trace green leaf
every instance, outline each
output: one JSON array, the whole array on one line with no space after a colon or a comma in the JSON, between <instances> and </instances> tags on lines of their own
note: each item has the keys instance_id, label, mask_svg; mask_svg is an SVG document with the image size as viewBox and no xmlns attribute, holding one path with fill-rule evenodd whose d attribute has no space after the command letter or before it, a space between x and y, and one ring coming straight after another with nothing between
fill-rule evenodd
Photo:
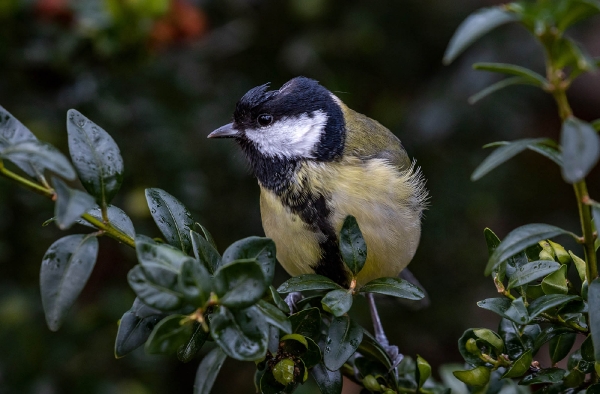
<instances>
[{"instance_id":1,"label":"green leaf","mask_svg":"<svg viewBox=\"0 0 600 394\"><path fill-rule=\"evenodd\" d=\"M162 311L170 311L175 310L181 307L183 300L183 295L177 291L177 281L178 277L177 273L160 265L154 264L150 265L137 265L130 270L127 277L130 286L139 298L147 305Z\"/></svg>"},{"instance_id":2,"label":"green leaf","mask_svg":"<svg viewBox=\"0 0 600 394\"><path fill-rule=\"evenodd\" d=\"M311 368L315 366L321 362L322 356L321 351L319 347L315 341L310 338L305 337L308 346L306 351L301 357L306 367L307 368Z\"/></svg>"},{"instance_id":3,"label":"green leaf","mask_svg":"<svg viewBox=\"0 0 600 394\"><path fill-rule=\"evenodd\" d=\"M569 78L572 80L584 72L594 72L597 68L593 58L587 52L587 51L570 38L563 35L562 37L555 39L550 48L551 54L554 60L554 66L556 69L560 69L568 67L572 69Z\"/></svg>"},{"instance_id":4,"label":"green leaf","mask_svg":"<svg viewBox=\"0 0 600 394\"><path fill-rule=\"evenodd\" d=\"M420 389L424 385L427 380L431 375L431 367L427 361L421 357L422 356L417 355L417 368L416 370L418 386Z\"/></svg>"},{"instance_id":5,"label":"green leaf","mask_svg":"<svg viewBox=\"0 0 600 394\"><path fill-rule=\"evenodd\" d=\"M502 63L475 63L472 67L476 70L486 71L499 73L513 75L521 77L525 79L531 84L535 86L542 87L546 86L549 82L543 76L529 69L517 65Z\"/></svg>"},{"instance_id":6,"label":"green leaf","mask_svg":"<svg viewBox=\"0 0 600 394\"><path fill-rule=\"evenodd\" d=\"M190 237L192 245L192 249L197 260L203 263L212 275L221 264L221 257L216 249L212 245L208 240L198 233L192 230L190 233Z\"/></svg>"},{"instance_id":7,"label":"green leaf","mask_svg":"<svg viewBox=\"0 0 600 394\"><path fill-rule=\"evenodd\" d=\"M273 280L276 261L276 249L275 244L271 239L253 236L235 242L226 249L223 254L223 264L228 264L236 260L247 259L255 259L263 271L266 285L270 285Z\"/></svg>"},{"instance_id":8,"label":"green leaf","mask_svg":"<svg viewBox=\"0 0 600 394\"><path fill-rule=\"evenodd\" d=\"M521 376L525 374L529 369L533 358L531 348L524 353L516 360L515 360L502 376L502 378L516 378Z\"/></svg>"},{"instance_id":9,"label":"green leaf","mask_svg":"<svg viewBox=\"0 0 600 394\"><path fill-rule=\"evenodd\" d=\"M499 238L497 236L491 229L485 227L484 231L484 235L488 249L488 255L491 256L493 252L498 246L501 242Z\"/></svg>"},{"instance_id":10,"label":"green leaf","mask_svg":"<svg viewBox=\"0 0 600 394\"><path fill-rule=\"evenodd\" d=\"M155 188L150 188L145 190L146 199L153 219L168 243L188 254L191 247L190 232L194 225L194 221L190 213L187 209L181 202L171 195L163 190Z\"/></svg>"},{"instance_id":11,"label":"green leaf","mask_svg":"<svg viewBox=\"0 0 600 394\"><path fill-rule=\"evenodd\" d=\"M426 295L417 287L405 280L395 277L385 277L383 278L379 278L371 281L359 289L359 293L374 293L412 300L420 300Z\"/></svg>"},{"instance_id":12,"label":"green leaf","mask_svg":"<svg viewBox=\"0 0 600 394\"><path fill-rule=\"evenodd\" d=\"M311 373L316 382L321 394L342 394L342 374L340 370L330 371L322 362L312 368Z\"/></svg>"},{"instance_id":13,"label":"green leaf","mask_svg":"<svg viewBox=\"0 0 600 394\"><path fill-rule=\"evenodd\" d=\"M284 332L288 334L292 333L292 326L290 321L284 313L275 306L263 300L259 300L256 305L259 311L261 312L268 323L280 329Z\"/></svg>"},{"instance_id":14,"label":"green leaf","mask_svg":"<svg viewBox=\"0 0 600 394\"><path fill-rule=\"evenodd\" d=\"M100 206L107 206L118 191L122 183L124 167L119 148L113 139L108 133L73 108L67 112L67 126L69 150L73 162L84 188L95 197Z\"/></svg>"},{"instance_id":15,"label":"green leaf","mask_svg":"<svg viewBox=\"0 0 600 394\"><path fill-rule=\"evenodd\" d=\"M566 6L555 8L555 19L557 22L557 27L561 32L566 30L570 26L584 19L586 19L600 12L600 3L596 0L575 0L563 2Z\"/></svg>"},{"instance_id":16,"label":"green leaf","mask_svg":"<svg viewBox=\"0 0 600 394\"><path fill-rule=\"evenodd\" d=\"M154 328L150 336L146 342L145 347L146 352L150 354L174 354L180 347L185 345L189 340L193 332L193 324L189 321L183 325L182 322L186 316L175 314L167 317L160 321Z\"/></svg>"},{"instance_id":17,"label":"green leaf","mask_svg":"<svg viewBox=\"0 0 600 394\"><path fill-rule=\"evenodd\" d=\"M478 329L473 329L473 333L474 333L476 337L485 341L491 345L495 348L498 354L502 353L504 349L504 345L503 341L498 334L491 330L484 328Z\"/></svg>"},{"instance_id":18,"label":"green leaf","mask_svg":"<svg viewBox=\"0 0 600 394\"><path fill-rule=\"evenodd\" d=\"M596 278L589 284L588 293L588 304L595 307L590 307L589 312L589 322L591 335L594 345L595 360L600 363L600 308L598 307L600 304L600 279Z\"/></svg>"},{"instance_id":19,"label":"green leaf","mask_svg":"<svg viewBox=\"0 0 600 394\"><path fill-rule=\"evenodd\" d=\"M165 244L161 244L144 235L138 235L135 240L137 257L140 264L144 266L153 265L158 265L175 273L179 273L180 270L183 263L189 260L193 260L191 257L185 254L180 250L172 246Z\"/></svg>"},{"instance_id":20,"label":"green leaf","mask_svg":"<svg viewBox=\"0 0 600 394\"><path fill-rule=\"evenodd\" d=\"M582 359L588 362L595 362L595 353L594 348L593 339L591 335L588 335L580 347Z\"/></svg>"},{"instance_id":21,"label":"green leaf","mask_svg":"<svg viewBox=\"0 0 600 394\"><path fill-rule=\"evenodd\" d=\"M453 374L456 378L468 385L477 387L484 386L489 382L491 375L490 369L484 366L478 366L473 369L469 370L461 371L454 371Z\"/></svg>"},{"instance_id":22,"label":"green leaf","mask_svg":"<svg viewBox=\"0 0 600 394\"><path fill-rule=\"evenodd\" d=\"M317 340L320 335L321 319L321 315L318 308L309 308L290 315L289 319L292 325L292 333L298 334Z\"/></svg>"},{"instance_id":23,"label":"green leaf","mask_svg":"<svg viewBox=\"0 0 600 394\"><path fill-rule=\"evenodd\" d=\"M543 145L550 140L543 138L538 138L536 139L525 139L514 141L500 147L492 152L476 169L471 176L471 181L476 181L480 179L485 175L497 167L523 151L533 146L538 146Z\"/></svg>"},{"instance_id":24,"label":"green leaf","mask_svg":"<svg viewBox=\"0 0 600 394\"><path fill-rule=\"evenodd\" d=\"M203 307L210 298L210 294L213 289L212 283L213 279L204 266L199 262L190 258L182 264L178 280L179 289L186 299L189 302L197 308Z\"/></svg>"},{"instance_id":25,"label":"green leaf","mask_svg":"<svg viewBox=\"0 0 600 394\"><path fill-rule=\"evenodd\" d=\"M549 352L552 364L554 365L567 356L575 342L576 337L577 333L566 333L559 336L557 336L551 339L549 345Z\"/></svg>"},{"instance_id":26,"label":"green leaf","mask_svg":"<svg viewBox=\"0 0 600 394\"><path fill-rule=\"evenodd\" d=\"M214 239L210 233L204 226L199 223L195 223L196 232L197 232L201 233L204 237L210 244L215 250L218 250L216 243L215 243Z\"/></svg>"},{"instance_id":27,"label":"green leaf","mask_svg":"<svg viewBox=\"0 0 600 394\"><path fill-rule=\"evenodd\" d=\"M360 345L358 350L360 354L367 356L374 360L377 360L378 364L383 366L386 371L390 370L393 366L389 356L386 351L370 332L364 329L363 334L363 339Z\"/></svg>"},{"instance_id":28,"label":"green leaf","mask_svg":"<svg viewBox=\"0 0 600 394\"><path fill-rule=\"evenodd\" d=\"M489 259L484 274L489 275L493 269L502 262L512 256L530 246L542 240L552 238L558 235L567 234L577 239L577 235L557 227L545 224L529 224L520 227L510 232L497 248Z\"/></svg>"},{"instance_id":29,"label":"green leaf","mask_svg":"<svg viewBox=\"0 0 600 394\"><path fill-rule=\"evenodd\" d=\"M186 363L192 360L195 355L197 355L200 350L208 338L209 332L205 332L201 324L194 321L192 329L192 334L188 341L180 346L177 350L177 357L181 362Z\"/></svg>"},{"instance_id":30,"label":"green leaf","mask_svg":"<svg viewBox=\"0 0 600 394\"><path fill-rule=\"evenodd\" d=\"M325 366L332 371L340 369L345 362L352 356L362 341L363 335L363 328L347 316L333 317L329 327L327 340L323 358Z\"/></svg>"},{"instance_id":31,"label":"green leaf","mask_svg":"<svg viewBox=\"0 0 600 394\"><path fill-rule=\"evenodd\" d=\"M519 267L511 277L508 283L508 289L510 289L527 284L554 272L560 269L561 265L557 262L545 260L531 262Z\"/></svg>"},{"instance_id":32,"label":"green leaf","mask_svg":"<svg viewBox=\"0 0 600 394\"><path fill-rule=\"evenodd\" d=\"M496 92L509 86L518 85L529 85L538 86L538 83L532 83L530 79L525 77L520 76L516 76L501 80L483 89L477 93L472 95L468 99L469 104L474 104L486 97Z\"/></svg>"},{"instance_id":33,"label":"green leaf","mask_svg":"<svg viewBox=\"0 0 600 394\"><path fill-rule=\"evenodd\" d=\"M227 356L220 347L216 347L205 356L199 366L196 373L194 385L194 394L210 394L212 387L221 368Z\"/></svg>"},{"instance_id":34,"label":"green leaf","mask_svg":"<svg viewBox=\"0 0 600 394\"><path fill-rule=\"evenodd\" d=\"M40 287L43 307L47 323L51 331L56 331L60 328L70 309L83 289L95 265L98 252L98 239L92 235L70 235L60 239L52 244L43 257L40 273Z\"/></svg>"},{"instance_id":35,"label":"green leaf","mask_svg":"<svg viewBox=\"0 0 600 394\"><path fill-rule=\"evenodd\" d=\"M269 327L261 312L254 306L243 310L235 311L230 311L224 308L220 308L220 313L211 315L210 325L212 337L228 356L243 361L255 361L263 358L267 349L268 335Z\"/></svg>"},{"instance_id":36,"label":"green leaf","mask_svg":"<svg viewBox=\"0 0 600 394\"><path fill-rule=\"evenodd\" d=\"M288 314L291 312L289 307L288 305L273 286L269 286L270 293L274 303L280 310L286 314Z\"/></svg>"},{"instance_id":37,"label":"green leaf","mask_svg":"<svg viewBox=\"0 0 600 394\"><path fill-rule=\"evenodd\" d=\"M144 304L137 298L136 298L131 309L124 314L120 320L116 339L114 352L116 358L121 358L144 344L150 335L155 325L165 317L166 315L157 310L149 307Z\"/></svg>"},{"instance_id":38,"label":"green leaf","mask_svg":"<svg viewBox=\"0 0 600 394\"><path fill-rule=\"evenodd\" d=\"M331 313L335 316L341 316L350 310L353 300L352 294L345 290L332 290L323 297L321 302L324 310Z\"/></svg>"},{"instance_id":39,"label":"green leaf","mask_svg":"<svg viewBox=\"0 0 600 394\"><path fill-rule=\"evenodd\" d=\"M568 291L566 275L567 273L567 265L561 265L561 267L556 271L550 274L544 278L541 285L544 293L549 294L567 294Z\"/></svg>"},{"instance_id":40,"label":"green leaf","mask_svg":"<svg viewBox=\"0 0 600 394\"><path fill-rule=\"evenodd\" d=\"M492 298L477 302L478 306L496 313L505 318L513 321L518 324L526 324L529 320L528 312L521 297L511 302L509 299L503 298Z\"/></svg>"},{"instance_id":41,"label":"green leaf","mask_svg":"<svg viewBox=\"0 0 600 394\"><path fill-rule=\"evenodd\" d=\"M341 255L347 266L354 275L356 275L363 269L367 256L367 246L355 217L350 215L345 218L340 234L339 245Z\"/></svg>"},{"instance_id":42,"label":"green leaf","mask_svg":"<svg viewBox=\"0 0 600 394\"><path fill-rule=\"evenodd\" d=\"M443 63L448 65L469 46L475 41L490 31L499 26L507 23L519 20L519 15L509 11L503 6L484 8L473 13L465 19L455 32L449 43L444 55Z\"/></svg>"},{"instance_id":43,"label":"green leaf","mask_svg":"<svg viewBox=\"0 0 600 394\"><path fill-rule=\"evenodd\" d=\"M107 205L107 216L112 227L114 227L122 233L133 239L136 238L135 230L132 222L128 215L121 209L113 205ZM95 206L86 212L86 213L99 220L103 221L101 209L98 205ZM83 219L78 219L77 223L88 227L97 228Z\"/></svg>"},{"instance_id":44,"label":"green leaf","mask_svg":"<svg viewBox=\"0 0 600 394\"><path fill-rule=\"evenodd\" d=\"M55 215L58 227L62 230L65 230L71 227L80 217L83 214L96 204L92 196L84 192L74 189L69 188L63 181L58 178L53 178L52 181L57 197L55 207Z\"/></svg>"},{"instance_id":45,"label":"green leaf","mask_svg":"<svg viewBox=\"0 0 600 394\"><path fill-rule=\"evenodd\" d=\"M582 282L586 282L586 264L584 260L574 254L573 252L569 251L569 254L572 260L575 265L579 277Z\"/></svg>"},{"instance_id":46,"label":"green leaf","mask_svg":"<svg viewBox=\"0 0 600 394\"><path fill-rule=\"evenodd\" d=\"M37 171L41 172L46 169L51 171L65 179L70 180L74 180L76 176L75 170L67 158L57 149L53 146L47 143L39 141L23 141L0 150L0 159L6 159L16 164L26 166L22 163L29 163L32 169L28 172Z\"/></svg>"},{"instance_id":47,"label":"green leaf","mask_svg":"<svg viewBox=\"0 0 600 394\"><path fill-rule=\"evenodd\" d=\"M588 123L580 120L574 117L569 117L563 123L561 134L561 141L563 161L562 174L566 182L573 184L585 178L598 161L600 157L600 138L592 126Z\"/></svg>"},{"instance_id":48,"label":"green leaf","mask_svg":"<svg viewBox=\"0 0 600 394\"><path fill-rule=\"evenodd\" d=\"M528 385L550 383L557 383L561 381L566 373L566 371L562 369L556 368L548 368L541 370L537 373L524 377L519 383L519 385Z\"/></svg>"},{"instance_id":49,"label":"green leaf","mask_svg":"<svg viewBox=\"0 0 600 394\"><path fill-rule=\"evenodd\" d=\"M572 332L571 328L560 326L551 325L553 326L546 327L540 334L540 335L535 338L533 349L535 354L541 347L543 345L550 340L555 337L561 335L565 333Z\"/></svg>"},{"instance_id":50,"label":"green leaf","mask_svg":"<svg viewBox=\"0 0 600 394\"><path fill-rule=\"evenodd\" d=\"M280 293L286 293L303 291L314 290L327 290L342 289L342 287L329 278L315 274L303 274L305 275L296 276L289 279L280 286L277 290Z\"/></svg>"},{"instance_id":51,"label":"green leaf","mask_svg":"<svg viewBox=\"0 0 600 394\"><path fill-rule=\"evenodd\" d=\"M555 307L565 304L570 301L580 298L575 295L549 294L538 298L530 303L527 309L528 309L529 315L531 319L548 310Z\"/></svg>"},{"instance_id":52,"label":"green leaf","mask_svg":"<svg viewBox=\"0 0 600 394\"><path fill-rule=\"evenodd\" d=\"M234 308L239 309L246 308L257 303L259 299L263 296L267 288L261 268L255 260L238 260L222 266L215 272L214 281L214 289L219 298L219 303L230 308Z\"/></svg>"},{"instance_id":53,"label":"green leaf","mask_svg":"<svg viewBox=\"0 0 600 394\"><path fill-rule=\"evenodd\" d=\"M0 154L4 148L26 141L38 141L34 134L4 108L0 105ZM37 176L38 172L31 162L28 160L21 160L13 159L11 161L29 175L33 177Z\"/></svg>"}]
</instances>

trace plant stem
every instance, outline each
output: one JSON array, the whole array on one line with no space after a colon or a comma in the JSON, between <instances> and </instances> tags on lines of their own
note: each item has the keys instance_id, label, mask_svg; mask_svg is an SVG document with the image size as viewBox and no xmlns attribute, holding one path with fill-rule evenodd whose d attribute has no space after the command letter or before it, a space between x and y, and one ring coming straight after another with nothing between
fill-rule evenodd
<instances>
[{"instance_id":1,"label":"plant stem","mask_svg":"<svg viewBox=\"0 0 600 394\"><path fill-rule=\"evenodd\" d=\"M16 182L22 186L46 197L54 201L56 200L56 193L46 182L46 185L40 185L17 174L7 169L1 159L0 161L0 175L1 175ZM105 234L135 249L135 241L130 237L111 225L110 222L105 222L94 217L88 213L84 213L81 217L82 218L100 230Z\"/></svg>"}]
</instances>

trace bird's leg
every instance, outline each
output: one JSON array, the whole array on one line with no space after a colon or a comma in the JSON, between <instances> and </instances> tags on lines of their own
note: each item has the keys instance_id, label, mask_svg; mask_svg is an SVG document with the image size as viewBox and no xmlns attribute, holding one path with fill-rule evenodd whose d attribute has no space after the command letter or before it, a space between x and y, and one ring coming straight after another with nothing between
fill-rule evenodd
<instances>
[{"instance_id":1,"label":"bird's leg","mask_svg":"<svg viewBox=\"0 0 600 394\"><path fill-rule=\"evenodd\" d=\"M392 362L392 369L396 368L396 366L403 360L403 355L399 351L398 347L394 345L390 345L381 323L375 302L373 293L367 293L367 299L369 304L369 308L371 313L371 317L373 322L375 338L379 343L386 351Z\"/></svg>"},{"instance_id":2,"label":"bird's leg","mask_svg":"<svg viewBox=\"0 0 600 394\"><path fill-rule=\"evenodd\" d=\"M286 296L284 300L289 307L290 309L290 313L295 313L297 309L297 302L298 302L303 299L302 293L298 292L291 292Z\"/></svg>"}]
</instances>

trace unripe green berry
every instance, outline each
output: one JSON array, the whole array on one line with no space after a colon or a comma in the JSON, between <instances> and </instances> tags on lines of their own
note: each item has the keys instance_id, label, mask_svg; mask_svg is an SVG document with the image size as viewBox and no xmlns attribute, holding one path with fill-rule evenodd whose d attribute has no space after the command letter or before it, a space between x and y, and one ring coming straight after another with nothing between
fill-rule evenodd
<instances>
[{"instance_id":1,"label":"unripe green berry","mask_svg":"<svg viewBox=\"0 0 600 394\"><path fill-rule=\"evenodd\" d=\"M368 375L366 376L365 376L362 382L364 387L370 391L375 392L380 392L381 390L381 386L374 376L372 375Z\"/></svg>"},{"instance_id":2,"label":"unripe green berry","mask_svg":"<svg viewBox=\"0 0 600 394\"><path fill-rule=\"evenodd\" d=\"M290 359L283 359L277 363L274 367L272 371L273 375L277 382L281 383L281 384L286 386L290 383L294 381L294 370L295 366L294 362Z\"/></svg>"}]
</instances>

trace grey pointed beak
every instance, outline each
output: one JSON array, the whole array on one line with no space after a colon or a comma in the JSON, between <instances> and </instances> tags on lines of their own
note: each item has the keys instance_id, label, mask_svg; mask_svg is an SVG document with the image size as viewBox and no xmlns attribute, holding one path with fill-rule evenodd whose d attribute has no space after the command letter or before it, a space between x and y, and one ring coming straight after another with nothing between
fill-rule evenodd
<instances>
[{"instance_id":1,"label":"grey pointed beak","mask_svg":"<svg viewBox=\"0 0 600 394\"><path fill-rule=\"evenodd\" d=\"M207 138L231 138L235 137L240 133L233 127L233 123L230 123L220 127L209 134Z\"/></svg>"}]
</instances>

